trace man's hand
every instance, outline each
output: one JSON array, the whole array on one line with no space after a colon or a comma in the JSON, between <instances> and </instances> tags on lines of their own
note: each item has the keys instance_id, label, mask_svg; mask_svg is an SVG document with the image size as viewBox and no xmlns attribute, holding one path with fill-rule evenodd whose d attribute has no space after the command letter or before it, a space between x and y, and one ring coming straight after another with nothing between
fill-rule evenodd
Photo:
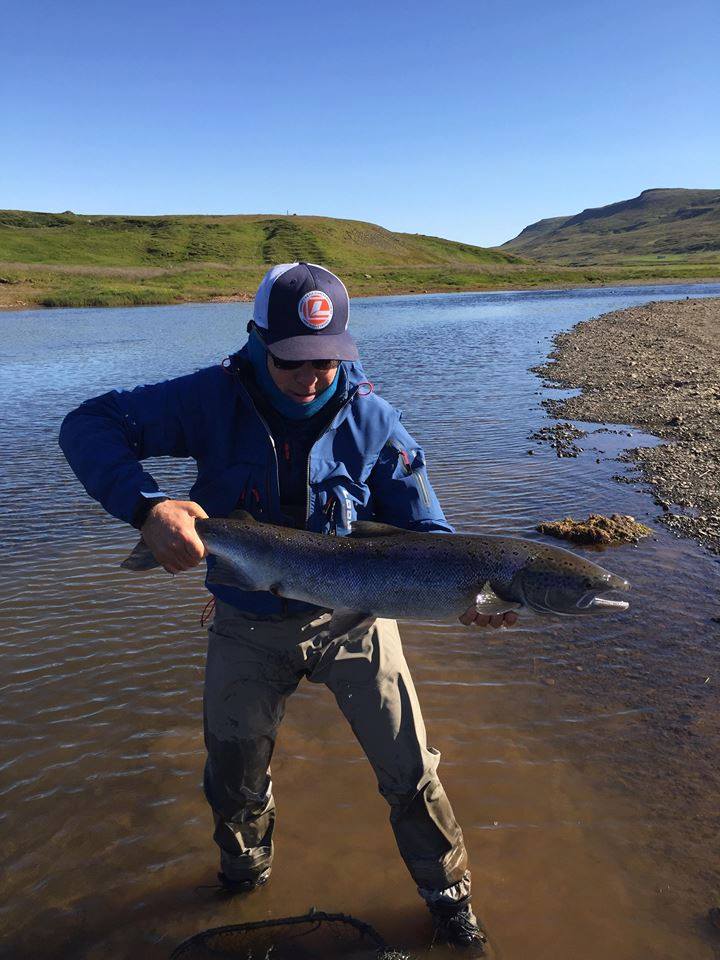
<instances>
[{"instance_id":1,"label":"man's hand","mask_svg":"<svg viewBox=\"0 0 720 960\"><path fill-rule=\"evenodd\" d=\"M486 627L489 625L495 628L506 627L511 627L517 622L518 616L515 612L509 611L503 614L492 615L482 614L478 613L474 605L472 605L458 618L461 623L468 626L472 625Z\"/></svg>"},{"instance_id":2,"label":"man's hand","mask_svg":"<svg viewBox=\"0 0 720 960\"><path fill-rule=\"evenodd\" d=\"M188 501L165 500L153 507L147 517L141 529L143 539L155 557L168 573L175 574L199 565L205 555L206 551L195 529L195 518L204 518L208 516L202 507L196 502Z\"/></svg>"}]
</instances>

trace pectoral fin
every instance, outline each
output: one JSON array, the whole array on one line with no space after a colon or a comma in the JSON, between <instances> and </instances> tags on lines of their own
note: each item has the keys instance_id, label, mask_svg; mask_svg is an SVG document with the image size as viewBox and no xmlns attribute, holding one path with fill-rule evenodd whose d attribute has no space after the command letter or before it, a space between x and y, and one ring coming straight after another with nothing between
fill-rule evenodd
<instances>
[{"instance_id":1,"label":"pectoral fin","mask_svg":"<svg viewBox=\"0 0 720 960\"><path fill-rule=\"evenodd\" d=\"M499 597L492 589L488 581L486 582L481 591L475 598L475 607L478 613L490 616L516 610L521 608L522 604L510 601L506 601Z\"/></svg>"},{"instance_id":2,"label":"pectoral fin","mask_svg":"<svg viewBox=\"0 0 720 960\"><path fill-rule=\"evenodd\" d=\"M207 585L222 585L248 591L255 591L263 589L245 573L225 560L211 554L208 558L208 564Z\"/></svg>"},{"instance_id":3,"label":"pectoral fin","mask_svg":"<svg viewBox=\"0 0 720 960\"><path fill-rule=\"evenodd\" d=\"M150 570L161 566L161 564L156 560L149 547L145 544L144 540L141 538L126 559L119 564L123 568L138 572Z\"/></svg>"}]
</instances>

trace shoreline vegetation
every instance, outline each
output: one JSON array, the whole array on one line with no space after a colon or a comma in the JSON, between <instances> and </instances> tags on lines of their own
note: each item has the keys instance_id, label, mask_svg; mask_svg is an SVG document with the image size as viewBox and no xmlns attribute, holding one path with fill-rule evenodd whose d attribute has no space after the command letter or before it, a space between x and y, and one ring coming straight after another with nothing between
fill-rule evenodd
<instances>
[{"instance_id":1,"label":"shoreline vegetation","mask_svg":"<svg viewBox=\"0 0 720 960\"><path fill-rule=\"evenodd\" d=\"M303 259L323 264L341 275L353 297L459 292L546 289L652 283L704 282L720 279L720 258L710 252L679 257L629 258L613 263L551 263L532 260L502 248L484 248L429 236L393 232L371 223L321 217L277 215L128 217L0 211L0 309L21 310L39 307L90 307L250 301L264 272L274 263Z\"/></svg>"},{"instance_id":2,"label":"shoreline vegetation","mask_svg":"<svg viewBox=\"0 0 720 960\"><path fill-rule=\"evenodd\" d=\"M663 444L650 448L640 447L627 452L620 457L636 466L637 476L618 477L619 481L648 484L661 511L658 518L678 535L693 538L714 554L720 554L720 409L720 298L687 299L680 301L654 302L613 312L579 323L568 332L557 335L548 362L533 369L550 385L582 390L579 396L544 402L551 416L559 419L633 425L664 440Z\"/></svg>"}]
</instances>

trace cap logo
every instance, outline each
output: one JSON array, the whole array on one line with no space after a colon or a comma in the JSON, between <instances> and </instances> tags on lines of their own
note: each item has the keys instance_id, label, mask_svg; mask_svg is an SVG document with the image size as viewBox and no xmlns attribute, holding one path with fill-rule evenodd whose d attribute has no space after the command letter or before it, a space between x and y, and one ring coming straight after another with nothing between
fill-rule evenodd
<instances>
[{"instance_id":1,"label":"cap logo","mask_svg":"<svg viewBox=\"0 0 720 960\"><path fill-rule=\"evenodd\" d=\"M298 303L298 312L300 319L304 325L313 330L322 330L330 324L333 316L333 305L329 295L316 289L305 294Z\"/></svg>"}]
</instances>

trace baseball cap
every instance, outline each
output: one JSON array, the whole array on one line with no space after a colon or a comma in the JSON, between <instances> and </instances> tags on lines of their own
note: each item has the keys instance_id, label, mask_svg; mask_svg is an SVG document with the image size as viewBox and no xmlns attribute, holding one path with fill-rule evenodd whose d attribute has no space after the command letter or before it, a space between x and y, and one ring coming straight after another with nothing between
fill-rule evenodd
<instances>
[{"instance_id":1,"label":"baseball cap","mask_svg":"<svg viewBox=\"0 0 720 960\"><path fill-rule=\"evenodd\" d=\"M253 320L263 340L274 355L283 360L303 360L324 359L357 360L359 356L356 343L347 331L349 312L349 296L343 283L336 275L319 265L303 262L275 265L265 275L260 283L254 303Z\"/></svg>"}]
</instances>

